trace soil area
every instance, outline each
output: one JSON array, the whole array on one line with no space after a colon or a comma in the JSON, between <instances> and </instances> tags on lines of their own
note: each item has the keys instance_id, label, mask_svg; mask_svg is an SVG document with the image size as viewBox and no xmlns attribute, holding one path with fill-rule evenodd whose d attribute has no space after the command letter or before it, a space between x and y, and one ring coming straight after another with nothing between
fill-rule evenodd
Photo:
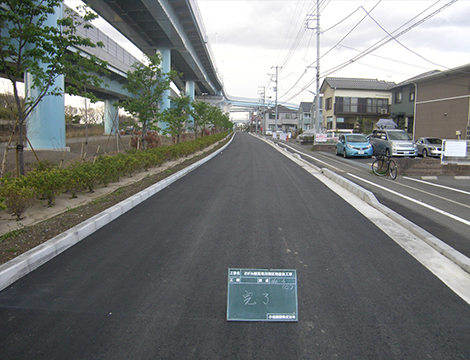
<instances>
[{"instance_id":1,"label":"soil area","mask_svg":"<svg viewBox=\"0 0 470 360\"><path fill-rule=\"evenodd\" d=\"M47 209L46 204L37 203L25 213L26 219L17 222L5 212L1 212L0 223L0 265L10 260L99 213L178 171L198 161L224 145L228 140L224 140L195 155L178 161L166 163L159 168L151 169L147 172L134 175L130 178L120 180L119 184L111 184L106 188L99 188L93 193L83 193L78 195L78 199L69 199L69 195L65 194L56 200L56 206ZM40 161L47 160L55 164L62 162L67 163L79 160L83 153L82 139L67 140L67 146L70 146L70 152L40 151L36 154ZM98 148L98 154L109 154L117 151L117 141L111 141L106 137L97 137L88 140L87 148L92 150L87 153L95 157ZM36 156L30 151L25 151L25 166L32 167L36 161ZM13 171L15 167L15 156L14 151L9 151L7 158L8 170ZM120 151L124 147L120 143ZM127 140L126 149L129 148Z\"/></svg>"}]
</instances>

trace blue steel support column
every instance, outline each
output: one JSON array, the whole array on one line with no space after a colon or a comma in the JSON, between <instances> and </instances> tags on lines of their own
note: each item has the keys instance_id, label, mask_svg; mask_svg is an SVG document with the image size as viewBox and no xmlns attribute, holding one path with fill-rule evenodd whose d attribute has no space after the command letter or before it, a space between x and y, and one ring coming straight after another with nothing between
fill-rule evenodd
<instances>
[{"instance_id":1,"label":"blue steel support column","mask_svg":"<svg viewBox=\"0 0 470 360\"><path fill-rule=\"evenodd\" d=\"M161 56L162 60L161 67L164 74L169 73L171 70L171 49L168 47L162 47L157 49L157 51ZM162 96L162 100L160 106L160 111L163 111L170 108L171 104L169 97L171 93L170 94L170 90L165 90ZM161 129L162 128L166 128L165 124L160 124Z\"/></svg>"},{"instance_id":2,"label":"blue steel support column","mask_svg":"<svg viewBox=\"0 0 470 360\"><path fill-rule=\"evenodd\" d=\"M186 96L190 98L192 103L193 100L194 102L195 96L195 81L191 80L188 80L185 84L185 90ZM193 126L193 118L194 117L190 116L188 118L188 126Z\"/></svg>"},{"instance_id":3,"label":"blue steel support column","mask_svg":"<svg viewBox=\"0 0 470 360\"><path fill-rule=\"evenodd\" d=\"M104 134L116 134L119 129L119 117L118 108L114 105L117 101L117 99L107 99L103 102L105 103L104 110L105 111L104 116Z\"/></svg>"},{"instance_id":4,"label":"blue steel support column","mask_svg":"<svg viewBox=\"0 0 470 360\"><path fill-rule=\"evenodd\" d=\"M26 120L27 135L34 149L62 150L66 149L65 116L64 112L65 108L63 90L64 92L64 76L59 76L51 86L53 88L58 87L62 89L62 95L57 96L48 94L43 98L34 111ZM57 20L63 17L63 5L61 4L56 9L55 14L49 14L45 25L50 26L57 26ZM32 75L25 71L25 89L26 95L34 99L37 95L38 91L31 88L32 84ZM42 64L45 69L48 64Z\"/></svg>"}]
</instances>

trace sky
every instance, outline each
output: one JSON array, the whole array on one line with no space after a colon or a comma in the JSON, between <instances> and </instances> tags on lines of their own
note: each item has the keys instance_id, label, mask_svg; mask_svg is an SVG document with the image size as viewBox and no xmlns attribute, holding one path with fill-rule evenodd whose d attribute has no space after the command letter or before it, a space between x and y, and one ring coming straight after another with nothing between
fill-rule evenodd
<instances>
[{"instance_id":1,"label":"sky","mask_svg":"<svg viewBox=\"0 0 470 360\"><path fill-rule=\"evenodd\" d=\"M450 1L338 1L320 1L320 84L326 76L335 77L368 78L396 82L400 82L430 70L442 70L470 63L470 0ZM273 76L278 66L278 102L289 102L312 101L316 86L316 1L288 0L271 1L197 0L216 63L227 93L234 96L257 97L260 89L265 88L267 96L275 97ZM378 48L367 55L363 51Z\"/></svg>"},{"instance_id":2,"label":"sky","mask_svg":"<svg viewBox=\"0 0 470 360\"><path fill-rule=\"evenodd\" d=\"M320 85L325 77L369 78L399 83L412 77L431 70L445 70L470 63L470 0L451 1L399 0L374 0L356 1L320 0ZM313 101L316 84L317 51L316 46L316 0L196 0L203 22L202 27L206 33L215 64L228 96L258 99L263 88L268 102L274 100L276 66L278 71L278 102L298 104L302 101ZM109 27L98 21L95 25L105 32L110 32ZM108 33L125 47L133 49L122 40ZM73 6L80 1L70 0L65 3Z\"/></svg>"}]
</instances>

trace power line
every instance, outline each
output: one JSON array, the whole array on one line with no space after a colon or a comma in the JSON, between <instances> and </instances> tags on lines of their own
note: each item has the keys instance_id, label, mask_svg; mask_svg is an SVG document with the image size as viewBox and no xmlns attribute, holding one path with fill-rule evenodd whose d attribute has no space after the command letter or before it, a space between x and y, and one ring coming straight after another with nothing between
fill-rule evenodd
<instances>
[{"instance_id":1,"label":"power line","mask_svg":"<svg viewBox=\"0 0 470 360\"><path fill-rule=\"evenodd\" d=\"M341 40L320 57L320 60L324 57L334 49L352 33L367 17L367 14L341 39ZM307 67L300 77L295 83L281 98L289 93L300 81L303 76L307 73L307 69L317 63L317 60L308 65ZM383 0L380 0L372 9L371 11L373 11L378 5ZM313 83L313 79L309 84L308 86L309 86ZM358 8L359 10L362 6ZM304 87L304 89L302 91L306 89Z\"/></svg>"},{"instance_id":2,"label":"power line","mask_svg":"<svg viewBox=\"0 0 470 360\"><path fill-rule=\"evenodd\" d=\"M349 60L330 69L325 72L322 77L325 77L344 68L383 46L408 32L414 28L420 25L456 2L458 0L454 0L446 4L427 16L411 25L397 34L395 35L390 34L387 32L389 35L380 40L356 56ZM310 86L311 86L316 79L311 79L302 89L285 101L286 102L290 101L301 93ZM430 6L425 10L398 28L393 32L395 32L402 28L407 24L421 15L432 7L436 5L439 1ZM329 52L340 44L338 43L327 52ZM445 66L438 65L439 66L446 68ZM289 91L293 89L291 88Z\"/></svg>"}]
</instances>

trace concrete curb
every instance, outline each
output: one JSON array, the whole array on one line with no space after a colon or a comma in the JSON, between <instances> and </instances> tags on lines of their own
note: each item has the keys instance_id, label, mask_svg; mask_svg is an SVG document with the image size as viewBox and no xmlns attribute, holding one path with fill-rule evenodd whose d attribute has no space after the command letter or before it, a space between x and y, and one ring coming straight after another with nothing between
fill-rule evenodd
<instances>
[{"instance_id":1,"label":"concrete curb","mask_svg":"<svg viewBox=\"0 0 470 360\"><path fill-rule=\"evenodd\" d=\"M392 210L388 208L379 202L373 193L367 190L353 182L345 178L326 168L320 168L303 159L299 153L293 153L286 154L286 151L281 151L287 155L295 157L303 163L311 167L339 185L355 195L394 221L400 224L419 238L460 267L465 271L470 274L470 259L450 246L428 232ZM261 137L257 137L273 146L280 151L288 149L279 146L275 143L269 141Z\"/></svg>"},{"instance_id":2,"label":"concrete curb","mask_svg":"<svg viewBox=\"0 0 470 360\"><path fill-rule=\"evenodd\" d=\"M197 162L153 185L130 197L68 230L0 266L0 291L4 289L20 278L26 275L53 258L98 230L160 191L169 186L195 169L207 162L220 153L229 146L234 136L230 140L225 146Z\"/></svg>"},{"instance_id":3,"label":"concrete curb","mask_svg":"<svg viewBox=\"0 0 470 360\"><path fill-rule=\"evenodd\" d=\"M378 201L373 193L367 190L337 174L328 169L323 168L322 171L323 175L342 186L344 188L351 192L388 217L397 222L436 250L459 266L465 271L470 274L470 259L431 234L397 213L383 205Z\"/></svg>"}]
</instances>

